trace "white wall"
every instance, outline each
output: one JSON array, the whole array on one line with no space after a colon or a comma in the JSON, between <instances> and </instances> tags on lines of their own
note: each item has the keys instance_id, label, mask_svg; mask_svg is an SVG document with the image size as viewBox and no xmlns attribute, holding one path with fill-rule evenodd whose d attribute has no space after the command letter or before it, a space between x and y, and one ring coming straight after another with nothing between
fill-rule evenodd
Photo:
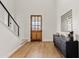
<instances>
[{"instance_id":1,"label":"white wall","mask_svg":"<svg viewBox=\"0 0 79 59\"><path fill-rule=\"evenodd\" d=\"M14 18L15 16L16 11L15 6L16 8L15 0L1 0L6 7L9 11Z\"/></svg>"},{"instance_id":2,"label":"white wall","mask_svg":"<svg viewBox=\"0 0 79 59\"><path fill-rule=\"evenodd\" d=\"M30 39L30 15L42 15L43 19L42 22L43 22L42 26L43 24L43 41L52 41L53 39L53 35L52 37L53 33L57 32L56 31L57 24L56 21L57 21L56 18L56 0L17 0L17 6L16 4L17 8L16 6L17 10L17 19L20 19L18 20L20 24L22 29L23 29L24 33L23 31L24 35L23 33L23 38L25 39L27 39L25 38Z\"/></svg>"},{"instance_id":3,"label":"white wall","mask_svg":"<svg viewBox=\"0 0 79 59\"><path fill-rule=\"evenodd\" d=\"M75 32L75 34L79 35L79 25L78 27L79 23L79 9L78 4L79 6L79 0L57 0L57 15L58 25L57 29L59 29L56 31L61 32L61 16L71 9L72 9L73 21L73 29Z\"/></svg>"},{"instance_id":4,"label":"white wall","mask_svg":"<svg viewBox=\"0 0 79 59\"><path fill-rule=\"evenodd\" d=\"M1 20L4 20L3 17L2 18L0 17L0 57L9 57L10 54L14 49L16 49L20 44L22 42L22 39L14 34L7 26L2 23ZM14 0L1 0L6 7L8 9L12 16L15 18L15 8L14 8L14 4L13 3L14 3ZM0 15L3 15L1 13L4 13L3 11L2 12L0 11ZM7 16L7 15L4 15L4 16ZM0 6L1 7L1 6ZM0 8L1 9L1 8Z\"/></svg>"},{"instance_id":5,"label":"white wall","mask_svg":"<svg viewBox=\"0 0 79 59\"><path fill-rule=\"evenodd\" d=\"M16 34L14 34L4 25L0 22L0 57L9 57L9 55L12 51L18 47L21 42L20 43L21 40L16 36L14 35Z\"/></svg>"}]
</instances>

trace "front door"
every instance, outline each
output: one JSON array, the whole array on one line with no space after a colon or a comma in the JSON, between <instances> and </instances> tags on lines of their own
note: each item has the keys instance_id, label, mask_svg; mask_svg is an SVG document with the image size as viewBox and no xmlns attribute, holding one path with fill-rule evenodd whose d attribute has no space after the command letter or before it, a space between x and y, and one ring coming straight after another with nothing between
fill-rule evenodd
<instances>
[{"instance_id":1,"label":"front door","mask_svg":"<svg viewBox=\"0 0 79 59\"><path fill-rule=\"evenodd\" d=\"M42 41L42 16L40 15L31 15L31 41Z\"/></svg>"}]
</instances>

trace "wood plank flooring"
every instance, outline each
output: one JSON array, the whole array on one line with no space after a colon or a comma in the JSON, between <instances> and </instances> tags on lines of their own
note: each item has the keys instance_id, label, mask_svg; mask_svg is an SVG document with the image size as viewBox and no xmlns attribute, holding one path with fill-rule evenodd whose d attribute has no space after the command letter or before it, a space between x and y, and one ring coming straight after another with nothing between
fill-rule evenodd
<instances>
[{"instance_id":1,"label":"wood plank flooring","mask_svg":"<svg viewBox=\"0 0 79 59\"><path fill-rule=\"evenodd\" d=\"M57 50L53 43L54 42L31 42L27 43L18 50L11 56L9 57L12 58L62 58L63 57L62 53L59 53L61 52Z\"/></svg>"}]
</instances>

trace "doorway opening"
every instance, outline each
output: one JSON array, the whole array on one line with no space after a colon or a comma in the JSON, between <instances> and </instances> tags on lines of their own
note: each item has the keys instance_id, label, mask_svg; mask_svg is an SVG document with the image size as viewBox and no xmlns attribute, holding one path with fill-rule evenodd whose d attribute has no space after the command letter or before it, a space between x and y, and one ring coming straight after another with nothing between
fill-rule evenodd
<instances>
[{"instance_id":1,"label":"doorway opening","mask_svg":"<svg viewBox=\"0 0 79 59\"><path fill-rule=\"evenodd\" d=\"M42 41L42 16L40 15L31 15L31 41Z\"/></svg>"}]
</instances>

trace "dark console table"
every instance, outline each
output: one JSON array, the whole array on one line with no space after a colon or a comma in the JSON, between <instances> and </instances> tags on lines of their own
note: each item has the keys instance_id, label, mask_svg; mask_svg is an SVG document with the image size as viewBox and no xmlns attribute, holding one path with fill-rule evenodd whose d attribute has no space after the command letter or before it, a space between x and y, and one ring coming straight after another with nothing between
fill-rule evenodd
<instances>
[{"instance_id":1,"label":"dark console table","mask_svg":"<svg viewBox=\"0 0 79 59\"><path fill-rule=\"evenodd\" d=\"M67 41L67 39L69 39L64 36L53 35L53 37L54 45L63 53L64 57L69 58L78 58L78 41Z\"/></svg>"}]
</instances>

